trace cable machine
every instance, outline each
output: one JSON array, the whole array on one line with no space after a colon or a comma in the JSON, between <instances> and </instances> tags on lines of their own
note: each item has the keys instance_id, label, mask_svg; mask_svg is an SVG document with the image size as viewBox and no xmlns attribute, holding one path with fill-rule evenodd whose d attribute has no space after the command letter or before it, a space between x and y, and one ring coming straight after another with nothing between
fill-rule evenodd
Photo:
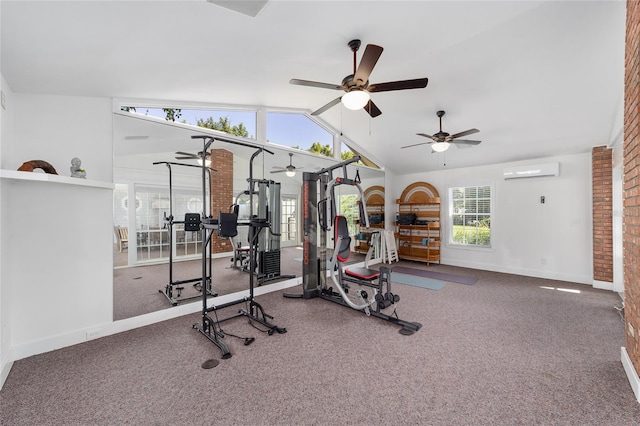
<instances>
[{"instance_id":1,"label":"cable machine","mask_svg":"<svg viewBox=\"0 0 640 426\"><path fill-rule=\"evenodd\" d=\"M268 281L296 277L292 275L281 275L281 261L280 239L281 233L281 206L280 202L281 184L272 180L256 180L250 179L250 186L254 187L254 194L257 194L257 219L268 221L271 225L260 234L257 241L257 255L255 264L249 263L248 254L249 246L234 245L234 255L231 260L235 268L239 261L241 270L246 272L257 267L258 271L258 286ZM242 192L236 197L236 201L230 210L238 216L240 198L244 195L250 196L250 189ZM251 226L251 220L238 222L238 226Z\"/></svg>"},{"instance_id":2,"label":"cable machine","mask_svg":"<svg viewBox=\"0 0 640 426\"><path fill-rule=\"evenodd\" d=\"M207 211L207 205L204 201L208 199L206 193L207 171L205 161L206 152L214 141L219 141L248 147L256 149L250 159L249 168L249 256L249 265L253 265L257 258L258 244L261 234L268 230L273 231L271 223L268 219L268 215L262 216L258 214L254 216L254 187L259 181L253 179L253 161L261 153L275 154L264 148L225 138L202 135L194 135L191 139L203 139L203 148L201 152L202 162L203 216L199 225L202 237L202 276L204 281L208 273L207 266L206 246L211 247L211 237L216 229L220 235L228 235L229 231L226 227L237 227L237 214L220 212L217 218L213 218ZM270 315L266 314L262 306L254 300L254 290L256 274L251 267L249 273L249 295L241 299L218 305L214 303L209 307L205 291L202 295L202 302L201 323L194 324L193 328L197 330L221 350L223 359L229 359L232 355L228 347L222 340L227 335L232 335L222 330L220 324L225 321L240 317L247 317L250 322L254 321L266 327L265 332L269 335L286 333L286 328L276 326L269 321L274 318ZM233 306L244 303L245 307L230 317L219 319L217 312L222 309ZM246 346L253 342L254 338L244 338ZM214 313L214 319L208 314Z\"/></svg>"},{"instance_id":3,"label":"cable machine","mask_svg":"<svg viewBox=\"0 0 640 426\"><path fill-rule=\"evenodd\" d=\"M164 215L165 227L168 231L169 253L169 281L165 288L158 291L164 294L172 306L177 306L179 302L201 298L200 295L178 299L174 297L174 287L176 291L176 297L180 297L185 284L195 283L192 285L201 292L204 288L206 295L214 297L218 295L213 291L211 282L212 260L211 246L209 246L208 261L208 267L206 276L196 278L174 281L173 276L173 226L177 224L183 224L185 232L199 232L200 213L186 213L184 221L178 221L174 220L173 211L172 165L186 167L192 167L201 168L201 166L197 165L163 161L164 162L154 162L152 165L165 164L169 172L169 216ZM209 174L213 170L208 167L204 166ZM203 212L204 210L204 199L203 201ZM204 287L202 283L205 283Z\"/></svg>"},{"instance_id":4,"label":"cable machine","mask_svg":"<svg viewBox=\"0 0 640 426\"><path fill-rule=\"evenodd\" d=\"M423 327L420 323L401 320L396 313L396 307L400 299L399 295L391 293L390 268L382 266L379 271L368 268L369 252L364 268L343 268L342 264L348 259L351 250L346 218L337 214L334 191L335 186L348 185L356 187L360 195L360 220L369 226L364 195L358 178L349 180L347 173L347 165L360 160L359 155L350 159L316 172L303 172L303 179L303 293L297 295L285 294L285 297L295 297L307 299L319 297L388 321L401 326L400 334L411 335ZM327 234L333 230L334 248L327 268ZM342 168L342 177L333 177L334 170ZM333 288L327 285L327 269L331 278ZM392 308L392 313L388 314L382 311ZM324 194L324 198L318 201L318 194Z\"/></svg>"}]
</instances>

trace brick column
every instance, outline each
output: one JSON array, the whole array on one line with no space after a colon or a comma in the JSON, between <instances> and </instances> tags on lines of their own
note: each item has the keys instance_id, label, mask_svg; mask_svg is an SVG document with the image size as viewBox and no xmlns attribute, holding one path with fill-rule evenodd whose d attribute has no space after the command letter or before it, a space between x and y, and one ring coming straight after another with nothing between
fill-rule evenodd
<instances>
[{"instance_id":1,"label":"brick column","mask_svg":"<svg viewBox=\"0 0 640 426\"><path fill-rule=\"evenodd\" d=\"M612 213L613 209L612 196L613 187L612 174L612 150L604 146L592 148L592 204L593 226L593 280L613 283L613 218Z\"/></svg>"},{"instance_id":2,"label":"brick column","mask_svg":"<svg viewBox=\"0 0 640 426\"><path fill-rule=\"evenodd\" d=\"M624 199L623 226L624 279L625 292L626 350L635 368L636 372L640 372L640 189L640 3L636 0L627 0L625 57L624 124L624 182L623 195Z\"/></svg>"},{"instance_id":3,"label":"brick column","mask_svg":"<svg viewBox=\"0 0 640 426\"><path fill-rule=\"evenodd\" d=\"M230 207L233 203L233 153L225 149L212 149L210 158L211 167L217 171L211 173L210 203L211 215L217 219L219 211L228 212ZM231 252L233 250L228 239L220 239L215 232L211 239L213 253Z\"/></svg>"}]
</instances>

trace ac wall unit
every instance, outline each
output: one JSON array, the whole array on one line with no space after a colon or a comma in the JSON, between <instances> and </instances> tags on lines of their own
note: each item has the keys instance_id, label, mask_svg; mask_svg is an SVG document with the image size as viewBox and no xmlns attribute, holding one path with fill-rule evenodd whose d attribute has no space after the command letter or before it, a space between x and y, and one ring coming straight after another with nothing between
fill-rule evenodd
<instances>
[{"instance_id":1,"label":"ac wall unit","mask_svg":"<svg viewBox=\"0 0 640 426\"><path fill-rule=\"evenodd\" d=\"M545 163L547 164L542 164L522 166L505 168L503 174L505 180L552 176L559 176L559 163Z\"/></svg>"}]
</instances>

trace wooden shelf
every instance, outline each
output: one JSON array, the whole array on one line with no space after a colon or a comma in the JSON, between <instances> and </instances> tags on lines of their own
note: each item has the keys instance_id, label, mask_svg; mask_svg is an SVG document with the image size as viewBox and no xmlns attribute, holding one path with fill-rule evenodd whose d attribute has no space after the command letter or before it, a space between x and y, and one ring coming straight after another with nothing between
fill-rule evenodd
<instances>
[{"instance_id":1,"label":"wooden shelf","mask_svg":"<svg viewBox=\"0 0 640 426\"><path fill-rule=\"evenodd\" d=\"M434 187L427 183L418 182L408 186L403 192L401 198L397 199L397 215L404 214L414 214L417 223L409 224L401 224L395 223L395 234L397 241L398 254L401 259L405 259L430 263L440 263L441 228L440 221L440 198Z\"/></svg>"},{"instance_id":2,"label":"wooden shelf","mask_svg":"<svg viewBox=\"0 0 640 426\"><path fill-rule=\"evenodd\" d=\"M0 170L0 179L6 179L23 181L42 182L69 185L83 186L107 189L113 190L116 186L112 183L78 178L74 178L57 175L38 172L29 172L9 170Z\"/></svg>"}]
</instances>

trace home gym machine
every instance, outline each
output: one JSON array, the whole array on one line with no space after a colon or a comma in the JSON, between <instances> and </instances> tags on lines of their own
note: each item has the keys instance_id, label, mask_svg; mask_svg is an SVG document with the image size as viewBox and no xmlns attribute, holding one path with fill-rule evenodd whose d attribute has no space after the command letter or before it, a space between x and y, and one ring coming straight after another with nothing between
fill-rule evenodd
<instances>
[{"instance_id":1,"label":"home gym machine","mask_svg":"<svg viewBox=\"0 0 640 426\"><path fill-rule=\"evenodd\" d=\"M173 258L174 254L173 245L173 227L177 224L183 224L184 232L199 232L200 213L186 213L184 221L178 221L174 220L173 211L173 195L172 172L171 166L177 166L201 168L201 166L174 162L161 161L163 162L154 162L152 165L165 164L169 172L169 216L164 215L165 227L168 231L169 255L169 280L164 289L160 289L159 292L164 294L172 306L177 306L179 302L201 298L200 295L182 298L180 298L184 285L193 283L193 287L202 292L204 287L206 295L214 297L218 295L213 291L211 281L212 257L211 246L209 246L208 267L208 271L205 278L200 277L196 278L175 281L173 278ZM208 173L211 173L213 170L205 166ZM176 292L176 297L174 297L174 288Z\"/></svg>"},{"instance_id":2,"label":"home gym machine","mask_svg":"<svg viewBox=\"0 0 640 426\"><path fill-rule=\"evenodd\" d=\"M230 235L230 239L233 246L234 253L231 260L233 267L237 267L246 272L257 267L258 271L258 286L268 281L283 279L295 278L295 275L281 275L280 229L281 225L281 205L280 201L281 183L270 180L256 180L250 179L250 186L253 186L253 194L257 196L257 218L269 221L270 226L258 235L256 263L250 263L248 257L250 246L244 246L232 238L237 235ZM240 198L244 195L250 196L252 189L241 192L236 198L235 203L229 210L238 217ZM238 226L248 226L251 231L251 220L238 222Z\"/></svg>"},{"instance_id":3,"label":"home gym machine","mask_svg":"<svg viewBox=\"0 0 640 426\"><path fill-rule=\"evenodd\" d=\"M216 305L215 300L209 307L206 293L202 292L202 311L201 316L202 322L194 324L193 328L197 330L221 350L223 359L229 359L232 355L227 345L222 340L226 335L233 336L229 333L225 333L220 326L221 322L240 317L248 317L250 324L254 321L267 328L263 331L269 335L286 333L286 328L276 326L269 321L274 318L270 315L266 314L262 306L254 300L254 288L256 276L255 272L250 268L249 273L249 292L247 296L237 300ZM260 234L272 227L267 215L263 216L259 214L254 216L254 183L259 181L253 179L253 161L261 153L267 153L273 155L274 153L266 149L231 139L201 135L195 135L191 139L202 139L203 143L202 156L202 179L203 201L209 200L206 193L208 173L204 163L206 153L213 142L217 141L249 147L256 150L250 158L249 167L249 264L253 265L256 260L257 251ZM211 246L211 239L213 234L216 229L220 237L226 238L237 226L237 214L220 212L217 219L207 214L207 203L203 202L203 216L199 225L202 237L202 276L204 281L207 275L207 259L205 247ZM244 303L246 309L240 309L236 314L222 319L218 318L218 310ZM252 343L255 338L244 338L244 345ZM210 313L214 314L212 319Z\"/></svg>"},{"instance_id":4,"label":"home gym machine","mask_svg":"<svg viewBox=\"0 0 640 426\"><path fill-rule=\"evenodd\" d=\"M360 220L369 226L364 195L359 183L358 179L349 179L347 173L347 165L360 160L359 155L353 158L316 172L303 172L303 293L299 295L285 294L285 297L300 297L306 299L318 297L364 312L368 316L372 316L383 319L401 326L400 333L406 335L412 335L422 327L420 323L401 320L396 313L396 307L400 299L398 295L391 292L390 269L383 266L378 270L368 268L368 263L374 244L372 244L365 263L365 267L355 268L343 267L343 263L347 261L351 250L346 217L337 215L334 191L335 186L350 185L356 187L360 195ZM334 249L331 254L328 269L334 287L329 287L326 282L327 272L327 234L333 230ZM342 177L333 177L334 170L342 168ZM326 196L318 202L319 190ZM391 314L383 313L388 309L393 309ZM318 223L321 229L318 234Z\"/></svg>"}]
</instances>

